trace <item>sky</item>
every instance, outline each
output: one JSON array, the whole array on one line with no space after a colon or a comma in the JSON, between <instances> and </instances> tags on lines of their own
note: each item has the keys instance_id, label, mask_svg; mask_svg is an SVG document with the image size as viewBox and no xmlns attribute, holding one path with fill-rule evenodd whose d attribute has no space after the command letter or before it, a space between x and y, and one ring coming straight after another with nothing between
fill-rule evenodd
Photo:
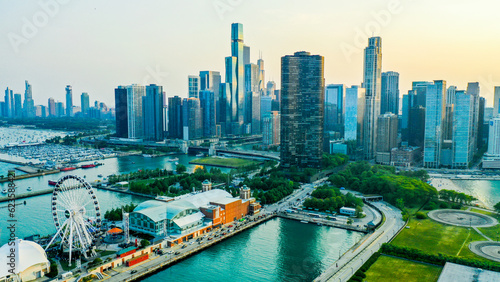
<instances>
[{"instance_id":1,"label":"sky","mask_svg":"<svg viewBox=\"0 0 500 282\"><path fill-rule=\"evenodd\" d=\"M447 80L447 85L454 85L465 90L468 82L479 82L482 96L486 98L488 106L492 106L494 85L500 85L500 20L498 13L500 1L438 0L363 0L351 1L329 0L189 0L146 0L138 1L118 0L98 1L56 0L16 1L0 0L0 89L9 87L16 93L24 94L24 81L28 80L32 85L35 104L46 104L49 97L65 102L65 85L73 85L73 103L79 107L81 92L89 93L91 101L99 100L114 108L114 89L119 85L156 83L163 86L167 96L187 97L188 76L207 70L220 71L224 76L224 57L230 56L230 25L234 22L243 23L244 43L251 47L251 62L256 63L260 52L265 63L266 79L280 82L280 57L304 50L325 57L325 80L327 84L342 83L349 86L362 84L363 50L370 36L382 36L382 71L395 71L400 73L400 94L406 94L413 81ZM3 101L3 90L0 97Z\"/></svg>"}]
</instances>

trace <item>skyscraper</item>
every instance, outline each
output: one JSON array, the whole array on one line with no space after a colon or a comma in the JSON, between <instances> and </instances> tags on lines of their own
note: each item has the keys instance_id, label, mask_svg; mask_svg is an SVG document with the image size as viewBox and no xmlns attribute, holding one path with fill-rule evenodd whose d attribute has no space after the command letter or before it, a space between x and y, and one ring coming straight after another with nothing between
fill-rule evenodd
<instances>
[{"instance_id":1,"label":"skyscraper","mask_svg":"<svg viewBox=\"0 0 500 282\"><path fill-rule=\"evenodd\" d=\"M396 115L399 115L399 72L388 71L390 72L383 72L381 76L381 108L380 113L383 114L390 112Z\"/></svg>"},{"instance_id":2,"label":"skyscraper","mask_svg":"<svg viewBox=\"0 0 500 282\"><path fill-rule=\"evenodd\" d=\"M73 115L73 110L72 93L72 87L69 85L67 85L65 89L66 91L66 114L68 117L72 117Z\"/></svg>"},{"instance_id":3,"label":"skyscraper","mask_svg":"<svg viewBox=\"0 0 500 282\"><path fill-rule=\"evenodd\" d=\"M143 117L143 121L144 139L158 141L163 140L163 87L151 84L146 87L146 95L142 97Z\"/></svg>"},{"instance_id":4,"label":"skyscraper","mask_svg":"<svg viewBox=\"0 0 500 282\"><path fill-rule=\"evenodd\" d=\"M56 112L56 117L63 117L65 113L64 108L64 103L60 102L56 102L55 104Z\"/></svg>"},{"instance_id":5,"label":"skyscraper","mask_svg":"<svg viewBox=\"0 0 500 282\"><path fill-rule=\"evenodd\" d=\"M182 110L182 99L178 96L168 97L168 130L169 138L174 139L182 139L183 135L183 131Z\"/></svg>"},{"instance_id":6,"label":"skyscraper","mask_svg":"<svg viewBox=\"0 0 500 282\"><path fill-rule=\"evenodd\" d=\"M281 164L284 168L299 167L319 167L321 164L323 140L324 91L324 57L317 55L310 55L310 52L297 52L293 55L288 55L281 58L281 79L282 85L281 124Z\"/></svg>"},{"instance_id":7,"label":"skyscraper","mask_svg":"<svg viewBox=\"0 0 500 282\"><path fill-rule=\"evenodd\" d=\"M500 116L496 116L489 121L489 126L488 149L485 155L483 161L483 168L494 169L500 169Z\"/></svg>"},{"instance_id":8,"label":"skyscraper","mask_svg":"<svg viewBox=\"0 0 500 282\"><path fill-rule=\"evenodd\" d=\"M243 25L239 23L233 23L231 26L231 57L226 57L226 83L230 83L231 97L231 120L232 124L231 128L232 134L241 134L245 117L245 96L244 73L245 58L244 54L243 31Z\"/></svg>"},{"instance_id":9,"label":"skyscraper","mask_svg":"<svg viewBox=\"0 0 500 282\"><path fill-rule=\"evenodd\" d=\"M449 86L446 93L445 116L445 120L443 126L443 139L446 140L452 140L453 136L453 115L455 100L455 94L457 90L457 86Z\"/></svg>"},{"instance_id":10,"label":"skyscraper","mask_svg":"<svg viewBox=\"0 0 500 282\"><path fill-rule=\"evenodd\" d=\"M440 164L440 156L443 137L443 126L445 115L446 84L447 82L440 80L435 80L433 84L426 86L426 101L425 124L424 149L424 167L431 168L438 168Z\"/></svg>"},{"instance_id":11,"label":"skyscraper","mask_svg":"<svg viewBox=\"0 0 500 282\"><path fill-rule=\"evenodd\" d=\"M185 98L183 101L183 140L192 140L197 139L202 137L201 115L200 104L200 100L197 98Z\"/></svg>"},{"instance_id":12,"label":"skyscraper","mask_svg":"<svg viewBox=\"0 0 500 282\"><path fill-rule=\"evenodd\" d=\"M280 143L280 113L277 111L272 111L272 112L263 117L262 124L263 145L279 145Z\"/></svg>"},{"instance_id":13,"label":"skyscraper","mask_svg":"<svg viewBox=\"0 0 500 282\"><path fill-rule=\"evenodd\" d=\"M261 127L260 120L261 122L260 111L260 102L259 75L259 66L255 64L246 64L245 67L245 83L246 99L245 103L246 107L245 113L246 111L245 123L251 125L251 134L261 134Z\"/></svg>"},{"instance_id":14,"label":"skyscraper","mask_svg":"<svg viewBox=\"0 0 500 282\"><path fill-rule=\"evenodd\" d=\"M55 117L56 115L56 109L55 102L53 98L49 98L48 101L48 116L51 117ZM118 126L117 127L118 129Z\"/></svg>"},{"instance_id":15,"label":"skyscraper","mask_svg":"<svg viewBox=\"0 0 500 282\"><path fill-rule=\"evenodd\" d=\"M381 37L370 37L368 43L368 47L365 48L364 53L364 65L363 86L366 90L365 95L365 110L362 141L364 156L367 159L373 159L376 147L377 137L376 135L377 121L380 111L381 75L382 54L381 49Z\"/></svg>"},{"instance_id":16,"label":"skyscraper","mask_svg":"<svg viewBox=\"0 0 500 282\"><path fill-rule=\"evenodd\" d=\"M267 82L266 91L266 96L269 96L273 98L274 100L275 96L274 98L274 92L276 89L276 83L273 81L269 81Z\"/></svg>"},{"instance_id":17,"label":"skyscraper","mask_svg":"<svg viewBox=\"0 0 500 282\"><path fill-rule=\"evenodd\" d=\"M133 139L138 139L142 138L144 133L143 126L143 118L142 97L145 96L145 87L137 84L133 84L126 87L127 93L127 116L128 134L128 138Z\"/></svg>"},{"instance_id":18,"label":"skyscraper","mask_svg":"<svg viewBox=\"0 0 500 282\"><path fill-rule=\"evenodd\" d=\"M359 143L362 134L362 130L363 122L365 94L365 89L358 86L351 86L350 88L346 88L345 93L345 111L344 134L344 139L347 141L358 141Z\"/></svg>"},{"instance_id":19,"label":"skyscraper","mask_svg":"<svg viewBox=\"0 0 500 282\"><path fill-rule=\"evenodd\" d=\"M200 89L200 76L190 75L188 77L188 97L191 98L198 98L199 93Z\"/></svg>"},{"instance_id":20,"label":"skyscraper","mask_svg":"<svg viewBox=\"0 0 500 282\"><path fill-rule=\"evenodd\" d=\"M477 147L478 134L479 128L479 117L480 113L479 113L480 90L479 83L477 82L469 82L467 86L466 94L467 92L467 94L472 96L472 116L471 123L472 129L471 127L472 133L471 132L472 138L471 145L472 147L472 152L474 153Z\"/></svg>"},{"instance_id":21,"label":"skyscraper","mask_svg":"<svg viewBox=\"0 0 500 282\"><path fill-rule=\"evenodd\" d=\"M84 116L86 115L90 105L89 98L89 97L88 93L83 92L81 95L81 110L82 116Z\"/></svg>"},{"instance_id":22,"label":"skyscraper","mask_svg":"<svg viewBox=\"0 0 500 282\"><path fill-rule=\"evenodd\" d=\"M24 113L25 117L34 117L35 115L35 110L34 101L32 97L32 88L31 83L30 85L26 79L25 84L25 94L24 109Z\"/></svg>"},{"instance_id":23,"label":"skyscraper","mask_svg":"<svg viewBox=\"0 0 500 282\"><path fill-rule=\"evenodd\" d=\"M115 109L116 131L116 136L120 138L128 138L128 109L127 105L128 101L127 94L127 89L123 86L118 86L115 90ZM49 101L49 108L50 106L50 99Z\"/></svg>"},{"instance_id":24,"label":"skyscraper","mask_svg":"<svg viewBox=\"0 0 500 282\"><path fill-rule=\"evenodd\" d=\"M202 122L201 121L202 131L202 137L211 137L216 135L216 131L215 100L215 95L213 91L209 90L201 90L199 95L200 105L201 116Z\"/></svg>"},{"instance_id":25,"label":"skyscraper","mask_svg":"<svg viewBox=\"0 0 500 282\"><path fill-rule=\"evenodd\" d=\"M3 112L5 117L10 118L14 116L14 103L13 90L12 90L7 87L5 91L4 103L5 103L4 107L5 107Z\"/></svg>"},{"instance_id":26,"label":"skyscraper","mask_svg":"<svg viewBox=\"0 0 500 282\"><path fill-rule=\"evenodd\" d=\"M340 136L343 136L344 114L344 104L345 86L342 84L331 84L326 86L325 91L324 121L324 132L331 131L338 132Z\"/></svg>"},{"instance_id":27,"label":"skyscraper","mask_svg":"<svg viewBox=\"0 0 500 282\"><path fill-rule=\"evenodd\" d=\"M390 112L386 113L378 117L378 129L377 127L378 132L377 137L378 137L377 148L377 152L391 152L392 149L397 147L398 125L398 116Z\"/></svg>"},{"instance_id":28,"label":"skyscraper","mask_svg":"<svg viewBox=\"0 0 500 282\"><path fill-rule=\"evenodd\" d=\"M495 86L494 91L494 104L493 102L494 108L493 117L496 117L499 113L500 115L500 86Z\"/></svg>"},{"instance_id":29,"label":"skyscraper","mask_svg":"<svg viewBox=\"0 0 500 282\"><path fill-rule=\"evenodd\" d=\"M22 118L23 114L22 110L23 108L22 102L22 98L21 94L14 94L14 115L12 115L16 118Z\"/></svg>"},{"instance_id":30,"label":"skyscraper","mask_svg":"<svg viewBox=\"0 0 500 282\"><path fill-rule=\"evenodd\" d=\"M475 148L473 144L475 143L474 136L473 123L472 121L474 117L474 94L469 94L462 90L457 90L455 93L454 103L453 126L452 149L452 168L464 169L467 168L472 159Z\"/></svg>"},{"instance_id":31,"label":"skyscraper","mask_svg":"<svg viewBox=\"0 0 500 282\"><path fill-rule=\"evenodd\" d=\"M220 107L219 100L220 87L221 81L221 77L220 72L216 71L200 71L200 91L207 90L211 91L214 93L215 105L215 110L214 114L216 118L216 122L220 122L219 111Z\"/></svg>"}]
</instances>

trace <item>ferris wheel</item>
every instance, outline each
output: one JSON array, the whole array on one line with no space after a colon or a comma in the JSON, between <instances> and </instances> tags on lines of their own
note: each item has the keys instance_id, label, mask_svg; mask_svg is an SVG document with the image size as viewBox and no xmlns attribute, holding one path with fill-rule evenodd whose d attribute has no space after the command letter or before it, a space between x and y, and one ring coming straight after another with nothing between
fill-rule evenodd
<instances>
[{"instance_id":1,"label":"ferris wheel","mask_svg":"<svg viewBox=\"0 0 500 282\"><path fill-rule=\"evenodd\" d=\"M79 177L71 175L67 175L58 180L56 184L52 195L51 210L54 222L57 232L47 246L46 249L54 242L56 238L60 238L62 248L69 250L69 263L71 266L72 251L78 251L86 258L94 256L95 252L93 248L94 244L94 234L101 225L101 214L98 200L92 187L86 181Z\"/></svg>"}]
</instances>

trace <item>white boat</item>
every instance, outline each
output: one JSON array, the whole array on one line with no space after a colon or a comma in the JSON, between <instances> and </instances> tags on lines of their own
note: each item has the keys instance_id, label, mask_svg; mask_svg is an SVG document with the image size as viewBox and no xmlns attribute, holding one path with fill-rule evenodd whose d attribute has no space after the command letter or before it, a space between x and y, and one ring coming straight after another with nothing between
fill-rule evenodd
<instances>
[{"instance_id":1,"label":"white boat","mask_svg":"<svg viewBox=\"0 0 500 282\"><path fill-rule=\"evenodd\" d=\"M175 162L175 165L179 165L179 163L177 162Z\"/></svg>"},{"instance_id":2,"label":"white boat","mask_svg":"<svg viewBox=\"0 0 500 282\"><path fill-rule=\"evenodd\" d=\"M29 188L28 186L27 191L32 191L33 190L30 186Z\"/></svg>"},{"instance_id":3,"label":"white boat","mask_svg":"<svg viewBox=\"0 0 500 282\"><path fill-rule=\"evenodd\" d=\"M307 221L301 220L303 221L299 221L302 223L310 223Z\"/></svg>"},{"instance_id":4,"label":"white boat","mask_svg":"<svg viewBox=\"0 0 500 282\"><path fill-rule=\"evenodd\" d=\"M196 157L202 157L205 155L203 153L200 153L196 154Z\"/></svg>"},{"instance_id":5,"label":"white boat","mask_svg":"<svg viewBox=\"0 0 500 282\"><path fill-rule=\"evenodd\" d=\"M167 161L174 162L175 162L179 160L177 157L176 158L172 158Z\"/></svg>"},{"instance_id":6,"label":"white boat","mask_svg":"<svg viewBox=\"0 0 500 282\"><path fill-rule=\"evenodd\" d=\"M6 194L7 193L7 189L5 187L2 191L3 194Z\"/></svg>"},{"instance_id":7,"label":"white boat","mask_svg":"<svg viewBox=\"0 0 500 282\"><path fill-rule=\"evenodd\" d=\"M144 154L142 156L147 158L151 158L154 157L150 154Z\"/></svg>"}]
</instances>

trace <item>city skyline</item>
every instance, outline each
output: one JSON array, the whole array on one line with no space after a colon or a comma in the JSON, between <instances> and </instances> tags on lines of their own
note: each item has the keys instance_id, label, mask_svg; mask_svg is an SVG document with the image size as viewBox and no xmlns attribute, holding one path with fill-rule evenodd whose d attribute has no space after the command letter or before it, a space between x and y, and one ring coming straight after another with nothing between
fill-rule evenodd
<instances>
[{"instance_id":1,"label":"city skyline","mask_svg":"<svg viewBox=\"0 0 500 282\"><path fill-rule=\"evenodd\" d=\"M324 8L319 11L313 7L304 7L297 2L272 1L263 8L243 2L233 5L220 0L191 6L187 4L157 3L158 11L139 9L131 3L120 4L121 14L106 12L117 7L114 3L83 3L71 2L59 4L52 16L38 4L22 5L15 3L4 4L3 20L11 22L0 29L4 36L0 44L8 55L0 71L3 78L0 87L13 89L15 93L22 93L25 79L33 85L33 96L37 105L51 97L64 102L64 85L72 85L75 95L86 92L108 104L112 104L116 85L140 84L145 85L152 83L163 86L167 96L188 97L186 77L202 70L218 70L224 76L224 58L230 51L228 40L230 32L228 25L234 22L242 23L245 28L245 42L251 46L251 60L255 61L261 52L266 65L267 79L275 81L280 89L279 60L281 56L302 50L324 55L326 84L359 85L362 80L363 49L369 36L381 36L384 40L384 63L381 71L395 71L400 73L400 96L410 90L412 81L444 80L464 91L469 81L478 81L488 106L492 106L494 86L500 84L500 78L495 73L499 60L493 54L500 44L499 40L488 36L494 9L473 13L478 7L468 3L443 3L396 1L377 1L365 2L365 8L358 11L355 4L337 2L333 3L318 1ZM47 22L35 27L36 31L28 38L21 33L27 21L33 23L33 15L47 14ZM165 13L167 20L132 21L133 26L125 22L131 13L137 13L139 18L146 13ZM413 23L420 12L437 13L446 7L451 13L440 13L442 19L423 22L416 28ZM125 35L134 36L138 39L124 47L119 39ZM460 15L466 15L477 24L465 26L460 20ZM482 33L473 33L473 28L482 27ZM12 41L16 35L25 39L20 41ZM79 40L71 40L73 34L79 34ZM341 30L332 28L339 25L346 27ZM210 43L206 44L192 44L197 41ZM188 8L193 13L183 13ZM419 56L412 55L418 50Z\"/></svg>"}]
</instances>

